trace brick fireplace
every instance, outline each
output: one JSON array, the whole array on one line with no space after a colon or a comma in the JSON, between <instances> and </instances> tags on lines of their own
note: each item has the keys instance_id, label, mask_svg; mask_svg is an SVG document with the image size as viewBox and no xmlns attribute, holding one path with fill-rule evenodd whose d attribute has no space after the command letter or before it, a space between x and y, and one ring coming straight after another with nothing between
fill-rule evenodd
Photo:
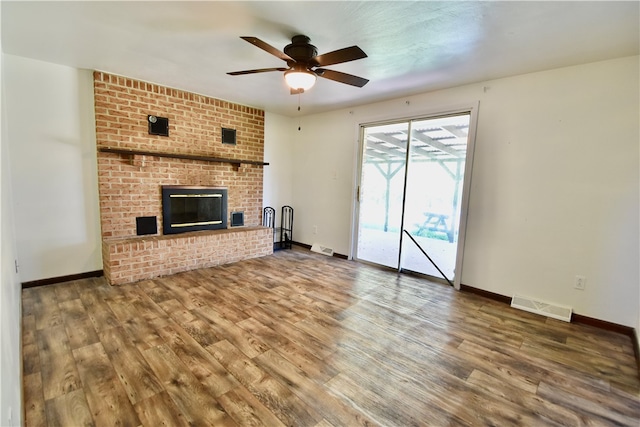
<instances>
[{"instance_id":1,"label":"brick fireplace","mask_svg":"<svg viewBox=\"0 0 640 427\"><path fill-rule=\"evenodd\" d=\"M272 253L272 231L261 226L264 138L264 111L170 88L96 71L94 75L94 87L100 209L101 216L103 261L105 276L110 284L122 284L198 268L213 266ZM227 213L244 211L244 227L166 235L162 235L162 185L223 187L228 190ZM136 236L136 217L157 216L158 235ZM169 119L169 136L162 136L149 134L148 115ZM222 144L222 128L236 130L236 144Z\"/></svg>"}]
</instances>

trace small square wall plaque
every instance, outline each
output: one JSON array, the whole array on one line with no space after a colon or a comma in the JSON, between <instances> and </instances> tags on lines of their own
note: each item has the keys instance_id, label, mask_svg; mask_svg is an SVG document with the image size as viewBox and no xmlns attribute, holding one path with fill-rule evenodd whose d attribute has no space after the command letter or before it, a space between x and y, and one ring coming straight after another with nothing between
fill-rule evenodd
<instances>
[{"instance_id":1,"label":"small square wall plaque","mask_svg":"<svg viewBox=\"0 0 640 427\"><path fill-rule=\"evenodd\" d=\"M225 144L229 144L236 145L236 129L222 128L222 143Z\"/></svg>"},{"instance_id":2,"label":"small square wall plaque","mask_svg":"<svg viewBox=\"0 0 640 427\"><path fill-rule=\"evenodd\" d=\"M160 117L152 115L148 115L148 133L151 135L169 136L169 119L164 117Z\"/></svg>"},{"instance_id":3,"label":"small square wall plaque","mask_svg":"<svg viewBox=\"0 0 640 427\"><path fill-rule=\"evenodd\" d=\"M146 216L144 217L136 217L136 231L137 235L150 235L157 234L157 216Z\"/></svg>"},{"instance_id":4,"label":"small square wall plaque","mask_svg":"<svg viewBox=\"0 0 640 427\"><path fill-rule=\"evenodd\" d=\"M240 226L244 226L244 213L243 211L239 211L237 212L232 212L231 215L231 226L234 227Z\"/></svg>"}]
</instances>

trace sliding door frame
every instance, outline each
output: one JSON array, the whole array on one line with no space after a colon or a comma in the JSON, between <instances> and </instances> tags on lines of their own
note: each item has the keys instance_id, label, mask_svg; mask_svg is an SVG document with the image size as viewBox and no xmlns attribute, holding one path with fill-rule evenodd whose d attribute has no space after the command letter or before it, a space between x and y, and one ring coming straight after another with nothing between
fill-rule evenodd
<instances>
[{"instance_id":1,"label":"sliding door frame","mask_svg":"<svg viewBox=\"0 0 640 427\"><path fill-rule=\"evenodd\" d=\"M476 102L443 108L435 108L428 111L408 116L374 117L368 119L357 124L358 145L356 144L358 152L355 158L356 164L354 168L354 180L351 241L350 246L350 259L358 259L357 245L360 211L359 191L361 183L365 149L364 132L366 127L428 119L461 114L469 114L470 118L465 163L458 237L454 281L454 288L460 291L466 234L472 175L479 107L479 101ZM401 267L399 259L398 267Z\"/></svg>"}]
</instances>

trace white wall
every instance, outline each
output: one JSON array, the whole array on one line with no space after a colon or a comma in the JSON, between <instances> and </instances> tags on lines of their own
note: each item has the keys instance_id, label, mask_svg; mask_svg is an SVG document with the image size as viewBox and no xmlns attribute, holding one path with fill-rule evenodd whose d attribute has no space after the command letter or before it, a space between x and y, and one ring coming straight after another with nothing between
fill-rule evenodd
<instances>
[{"instance_id":1,"label":"white wall","mask_svg":"<svg viewBox=\"0 0 640 427\"><path fill-rule=\"evenodd\" d=\"M263 207L270 206L276 210L276 219L279 225L280 217L280 210L283 205L292 205L292 188L293 184L292 173L293 156L292 133L292 127L297 126L292 118L265 112L265 136L264 159L270 165L263 167Z\"/></svg>"},{"instance_id":2,"label":"white wall","mask_svg":"<svg viewBox=\"0 0 640 427\"><path fill-rule=\"evenodd\" d=\"M15 252L14 241L11 184L8 143L8 123L6 119L7 108L5 102L6 87L4 80L4 55L0 54L0 183L0 273L0 376L0 425L15 426L21 425L22 412L21 393L22 388L21 381L22 364L21 359L21 284L14 267Z\"/></svg>"},{"instance_id":3,"label":"white wall","mask_svg":"<svg viewBox=\"0 0 640 427\"><path fill-rule=\"evenodd\" d=\"M14 202L16 241L21 280L28 281L93 271L102 269L97 174L92 78L91 72L5 54L5 94L7 106L6 117L11 125L8 130L11 153L12 179Z\"/></svg>"},{"instance_id":4,"label":"white wall","mask_svg":"<svg viewBox=\"0 0 640 427\"><path fill-rule=\"evenodd\" d=\"M507 296L517 293L573 307L575 313L632 327L639 325L639 232L640 202L638 56L524 75L304 117L302 132L294 131L293 202L296 208L296 240L308 244L318 242L344 254L350 253L358 124L386 118L414 116L480 101L475 158L473 169L466 245L461 283ZM586 288L583 292L573 289L574 275L586 275ZM313 234L313 226L318 226L318 235Z\"/></svg>"},{"instance_id":5,"label":"white wall","mask_svg":"<svg viewBox=\"0 0 640 427\"><path fill-rule=\"evenodd\" d=\"M352 209L354 172L358 132L354 120L349 111L339 110L332 112L304 117L301 121L301 131L296 126L294 131L293 200L295 205L294 240L301 243L312 244L316 243L331 248L336 252L344 255L349 254Z\"/></svg>"}]
</instances>

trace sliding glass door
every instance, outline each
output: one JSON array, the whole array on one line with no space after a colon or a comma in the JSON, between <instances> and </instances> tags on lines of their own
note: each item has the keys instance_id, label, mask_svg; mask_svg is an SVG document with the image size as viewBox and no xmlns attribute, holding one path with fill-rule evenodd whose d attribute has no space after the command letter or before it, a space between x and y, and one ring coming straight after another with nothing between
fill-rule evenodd
<instances>
[{"instance_id":1,"label":"sliding glass door","mask_svg":"<svg viewBox=\"0 0 640 427\"><path fill-rule=\"evenodd\" d=\"M454 280L461 227L461 210L463 203L464 181L470 137L471 113L466 112L457 114L404 121L399 123L377 124L362 127L362 158L359 195L356 258L402 270L408 270L439 277L445 276L450 281Z\"/></svg>"},{"instance_id":2,"label":"sliding glass door","mask_svg":"<svg viewBox=\"0 0 640 427\"><path fill-rule=\"evenodd\" d=\"M361 165L361 179L359 189L359 211L357 253L359 259L390 267L397 268L399 260L406 164L405 152L408 138L408 122L365 127L362 132L364 140L376 149L367 149Z\"/></svg>"}]
</instances>

